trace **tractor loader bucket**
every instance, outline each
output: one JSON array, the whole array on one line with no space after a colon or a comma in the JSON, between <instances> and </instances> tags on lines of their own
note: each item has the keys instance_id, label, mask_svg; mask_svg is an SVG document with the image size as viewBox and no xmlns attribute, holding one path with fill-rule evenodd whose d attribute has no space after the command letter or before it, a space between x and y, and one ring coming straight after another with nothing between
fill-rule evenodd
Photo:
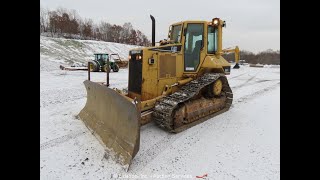
<instances>
[{"instance_id":1,"label":"tractor loader bucket","mask_svg":"<svg viewBox=\"0 0 320 180\"><path fill-rule=\"evenodd\" d=\"M87 101L85 106L81 111L78 116L90 130L92 130L97 139L106 146L107 155L112 157L117 162L124 166L128 170L131 161L138 152L140 143L140 112L136 107L136 105L115 91L103 85L86 80L84 84L87 91Z\"/></svg>"}]
</instances>

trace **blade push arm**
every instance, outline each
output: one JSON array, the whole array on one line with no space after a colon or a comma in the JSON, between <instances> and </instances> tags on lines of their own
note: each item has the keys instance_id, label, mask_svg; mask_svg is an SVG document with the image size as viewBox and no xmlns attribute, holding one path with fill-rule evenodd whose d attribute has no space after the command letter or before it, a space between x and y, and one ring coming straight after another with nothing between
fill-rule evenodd
<instances>
[{"instance_id":1,"label":"blade push arm","mask_svg":"<svg viewBox=\"0 0 320 180\"><path fill-rule=\"evenodd\" d=\"M224 49L222 50L223 54L234 53L235 55L235 63L236 63L234 67L232 67L236 69L240 68L239 64L240 56L240 51L238 46L234 47L236 48L230 49L231 48Z\"/></svg>"}]
</instances>

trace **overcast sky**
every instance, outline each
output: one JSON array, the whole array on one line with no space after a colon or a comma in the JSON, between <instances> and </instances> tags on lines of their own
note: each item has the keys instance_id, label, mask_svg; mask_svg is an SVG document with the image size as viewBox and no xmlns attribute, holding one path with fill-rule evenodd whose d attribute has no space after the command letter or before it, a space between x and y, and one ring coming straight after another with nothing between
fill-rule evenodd
<instances>
[{"instance_id":1,"label":"overcast sky","mask_svg":"<svg viewBox=\"0 0 320 180\"><path fill-rule=\"evenodd\" d=\"M218 17L226 21L227 25L224 29L223 40L223 48L239 45L240 49L249 50L255 52L263 51L270 48L276 50L280 49L280 0L160 0L156 1L150 0L40 0L41 7L48 8L52 10L58 7L70 9L75 9L82 18L91 18L96 22L103 20L113 24L123 25L126 22L131 22L134 28L142 31L151 41L151 20L149 16L151 14L156 18L156 41L167 38L168 28L171 23L187 20L203 20L210 21L213 17Z\"/></svg>"}]
</instances>

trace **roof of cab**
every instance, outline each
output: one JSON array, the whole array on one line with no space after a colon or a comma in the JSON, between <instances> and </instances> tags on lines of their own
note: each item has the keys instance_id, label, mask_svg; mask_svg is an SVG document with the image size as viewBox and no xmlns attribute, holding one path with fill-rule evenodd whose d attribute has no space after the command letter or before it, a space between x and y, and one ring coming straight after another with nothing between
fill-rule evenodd
<instances>
[{"instance_id":1,"label":"roof of cab","mask_svg":"<svg viewBox=\"0 0 320 180\"><path fill-rule=\"evenodd\" d=\"M110 53L94 53L94 55L108 54L107 55Z\"/></svg>"},{"instance_id":2,"label":"roof of cab","mask_svg":"<svg viewBox=\"0 0 320 180\"><path fill-rule=\"evenodd\" d=\"M192 20L185 20L187 21L182 21L171 24L172 25L176 25L184 23L204 23L205 24L210 22L211 21L206 21Z\"/></svg>"}]
</instances>

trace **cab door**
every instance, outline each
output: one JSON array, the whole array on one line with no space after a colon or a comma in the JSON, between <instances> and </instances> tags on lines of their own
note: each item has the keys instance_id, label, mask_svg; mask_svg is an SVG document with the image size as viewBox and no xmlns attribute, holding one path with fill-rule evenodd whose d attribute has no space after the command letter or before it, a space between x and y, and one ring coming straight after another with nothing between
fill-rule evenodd
<instances>
[{"instance_id":1,"label":"cab door","mask_svg":"<svg viewBox=\"0 0 320 180\"><path fill-rule=\"evenodd\" d=\"M205 49L204 44L205 46L204 31L205 27L204 23L186 23L184 29L184 40L185 38L184 45L184 51L183 55L184 61L184 72L197 72L198 69L202 58L203 60L205 56L204 48Z\"/></svg>"}]
</instances>

